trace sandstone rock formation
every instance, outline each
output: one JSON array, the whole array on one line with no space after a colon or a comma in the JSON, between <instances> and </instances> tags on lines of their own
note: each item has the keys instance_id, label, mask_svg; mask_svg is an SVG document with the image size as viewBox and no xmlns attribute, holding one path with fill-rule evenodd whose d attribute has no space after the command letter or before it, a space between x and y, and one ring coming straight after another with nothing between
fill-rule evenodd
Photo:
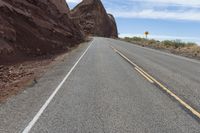
<instances>
[{"instance_id":1,"label":"sandstone rock formation","mask_svg":"<svg viewBox=\"0 0 200 133\"><path fill-rule=\"evenodd\" d=\"M50 0L57 8L61 13L69 13L70 10L65 0Z\"/></svg>"},{"instance_id":2,"label":"sandstone rock formation","mask_svg":"<svg viewBox=\"0 0 200 133\"><path fill-rule=\"evenodd\" d=\"M73 22L70 18L68 14L69 13L69 9L65 1L66 0L1 0L0 3L0 64L6 61L6 62L18 60L27 57L27 55L40 55L48 53L54 53L62 51L60 50L65 50L72 46L81 42L84 38L84 33L81 31L79 26Z\"/></svg>"},{"instance_id":3,"label":"sandstone rock formation","mask_svg":"<svg viewBox=\"0 0 200 133\"><path fill-rule=\"evenodd\" d=\"M36 56L51 54L54 54L60 52L65 51L69 48L85 40L86 35L90 35L108 37L112 37L116 38L118 35L116 23L114 18L111 14L107 14L100 0L84 0L79 4L71 11L70 10L65 0L0 0L0 65L11 62L11 63L16 62L27 60Z\"/></svg>"},{"instance_id":4,"label":"sandstone rock formation","mask_svg":"<svg viewBox=\"0 0 200 133\"><path fill-rule=\"evenodd\" d=\"M116 23L114 18L111 14L107 14L107 13L101 1L102 0L84 0L74 8L71 12L71 16L81 27L84 32L88 35L100 36L105 37L114 37L114 38L118 37L118 33Z\"/></svg>"}]
</instances>

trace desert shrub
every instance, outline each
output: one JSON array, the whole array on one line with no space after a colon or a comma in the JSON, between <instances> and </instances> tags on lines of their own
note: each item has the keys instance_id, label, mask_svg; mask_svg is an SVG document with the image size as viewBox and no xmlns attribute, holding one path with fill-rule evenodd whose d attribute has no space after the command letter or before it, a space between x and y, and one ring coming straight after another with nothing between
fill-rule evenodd
<instances>
[{"instance_id":1,"label":"desert shrub","mask_svg":"<svg viewBox=\"0 0 200 133\"><path fill-rule=\"evenodd\" d=\"M131 37L133 38L129 37L126 37L123 39L129 42L132 42L130 41L135 42L141 42L146 40L146 39L139 37Z\"/></svg>"},{"instance_id":2,"label":"desert shrub","mask_svg":"<svg viewBox=\"0 0 200 133\"><path fill-rule=\"evenodd\" d=\"M196 46L198 44L191 42L189 42L185 45L188 46Z\"/></svg>"},{"instance_id":3,"label":"desert shrub","mask_svg":"<svg viewBox=\"0 0 200 133\"><path fill-rule=\"evenodd\" d=\"M139 37L133 37L132 40L135 41L144 41L146 39Z\"/></svg>"},{"instance_id":4,"label":"desert shrub","mask_svg":"<svg viewBox=\"0 0 200 133\"><path fill-rule=\"evenodd\" d=\"M125 37L124 40L130 42L131 42L131 38L129 37Z\"/></svg>"},{"instance_id":5,"label":"desert shrub","mask_svg":"<svg viewBox=\"0 0 200 133\"><path fill-rule=\"evenodd\" d=\"M164 40L166 41L163 41L160 43L166 47L168 47L172 46L172 42L168 40Z\"/></svg>"},{"instance_id":6,"label":"desert shrub","mask_svg":"<svg viewBox=\"0 0 200 133\"><path fill-rule=\"evenodd\" d=\"M184 47L188 44L179 40L175 40L171 41L170 40L166 40L164 41L163 41L160 43L166 47L170 47L177 48Z\"/></svg>"},{"instance_id":7,"label":"desert shrub","mask_svg":"<svg viewBox=\"0 0 200 133\"><path fill-rule=\"evenodd\" d=\"M158 42L156 40L152 39L150 41L149 39L147 43L149 44L147 45L157 44Z\"/></svg>"},{"instance_id":8,"label":"desert shrub","mask_svg":"<svg viewBox=\"0 0 200 133\"><path fill-rule=\"evenodd\" d=\"M183 42L180 40L165 40L160 42L160 41L153 39L149 39L138 37L125 37L124 40L130 42L136 43L140 45L151 45L156 47L167 48L173 48L178 49L179 47L179 49L184 47L188 47L197 46L197 44L192 42L187 42L189 43Z\"/></svg>"}]
</instances>

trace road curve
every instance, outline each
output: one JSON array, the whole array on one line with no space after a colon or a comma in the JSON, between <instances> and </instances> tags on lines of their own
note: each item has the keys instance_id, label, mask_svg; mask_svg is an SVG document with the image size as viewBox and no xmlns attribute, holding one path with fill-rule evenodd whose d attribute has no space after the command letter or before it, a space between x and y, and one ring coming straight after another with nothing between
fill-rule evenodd
<instances>
[{"instance_id":1,"label":"road curve","mask_svg":"<svg viewBox=\"0 0 200 133\"><path fill-rule=\"evenodd\" d=\"M169 88L178 96L198 111L200 108L199 101L200 103L200 63L197 61L176 56L137 46L116 40L104 38L94 38L93 42L89 48L89 44L85 44L67 56L64 61L48 71L39 81L38 84L28 88L22 93L15 97L11 98L5 103L0 105L0 132L4 133L14 133L23 132L29 124L35 117L55 90L67 75L69 75L52 98L39 117L32 125L29 133L41 133L45 132L54 133L113 133L175 133L199 133L200 129L200 120L196 118L175 100L143 77L137 70L114 51L110 46L115 47L124 53L129 59L137 64Z\"/></svg>"},{"instance_id":2,"label":"road curve","mask_svg":"<svg viewBox=\"0 0 200 133\"><path fill-rule=\"evenodd\" d=\"M114 46L120 50L129 58L137 64L144 68L147 71L157 79L160 81L169 88L180 97L186 101L190 104L200 112L200 79L200 62L196 60L191 59L163 52L160 52L160 51L142 47L128 43L120 41L106 39L111 42L112 46Z\"/></svg>"}]
</instances>

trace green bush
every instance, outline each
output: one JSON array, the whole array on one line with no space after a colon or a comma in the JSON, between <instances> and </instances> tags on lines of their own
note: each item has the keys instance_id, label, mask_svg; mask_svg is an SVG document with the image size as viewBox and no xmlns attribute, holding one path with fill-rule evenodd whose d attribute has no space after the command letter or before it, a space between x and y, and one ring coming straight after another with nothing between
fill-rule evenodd
<instances>
[{"instance_id":1,"label":"green bush","mask_svg":"<svg viewBox=\"0 0 200 133\"><path fill-rule=\"evenodd\" d=\"M188 41L187 46L196 46L198 44L191 42L189 42Z\"/></svg>"},{"instance_id":2,"label":"green bush","mask_svg":"<svg viewBox=\"0 0 200 133\"><path fill-rule=\"evenodd\" d=\"M140 42L143 41L147 41L147 39L139 37L131 37L133 38L129 37L125 37L124 40L132 41L136 41Z\"/></svg>"},{"instance_id":3,"label":"green bush","mask_svg":"<svg viewBox=\"0 0 200 133\"><path fill-rule=\"evenodd\" d=\"M148 41L148 45L150 45L157 44L157 41L153 39L149 40Z\"/></svg>"},{"instance_id":4,"label":"green bush","mask_svg":"<svg viewBox=\"0 0 200 133\"><path fill-rule=\"evenodd\" d=\"M155 44L166 47L167 48L171 47L174 48L179 48L189 46L194 46L198 44L191 42L185 43L187 42L183 42L180 40L165 40L160 42L160 41L152 39L147 39L139 37L131 37L133 38L129 37L125 37L124 40L130 42L135 42L141 45L146 45L144 44L153 45Z\"/></svg>"},{"instance_id":5,"label":"green bush","mask_svg":"<svg viewBox=\"0 0 200 133\"><path fill-rule=\"evenodd\" d=\"M167 47L171 47L178 48L188 46L193 46L197 45L197 44L189 42L189 43L182 42L181 40L177 40L169 41L171 40L167 40L163 41L160 43Z\"/></svg>"}]
</instances>

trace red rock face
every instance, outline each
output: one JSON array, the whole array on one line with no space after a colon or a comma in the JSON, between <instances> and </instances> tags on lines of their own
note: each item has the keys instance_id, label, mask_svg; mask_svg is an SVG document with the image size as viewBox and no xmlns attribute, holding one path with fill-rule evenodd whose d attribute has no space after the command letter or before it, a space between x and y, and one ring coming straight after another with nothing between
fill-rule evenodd
<instances>
[{"instance_id":1,"label":"red rock face","mask_svg":"<svg viewBox=\"0 0 200 133\"><path fill-rule=\"evenodd\" d=\"M66 50L70 47L83 41L84 39L84 35L79 26L72 21L68 15L69 9L64 0L4 0L0 0L0 44L1 42L0 49L0 64L10 62L24 58L28 56L39 55L50 53L56 53L61 51Z\"/></svg>"},{"instance_id":2,"label":"red rock face","mask_svg":"<svg viewBox=\"0 0 200 133\"><path fill-rule=\"evenodd\" d=\"M0 64L11 63L27 60L36 56L51 54L56 54L56 53L68 50L71 47L85 40L85 35L90 35L108 37L116 37L118 36L116 23L114 17L106 12L100 0L84 0L71 11L70 10L65 0L0 0Z\"/></svg>"},{"instance_id":3,"label":"red rock face","mask_svg":"<svg viewBox=\"0 0 200 133\"><path fill-rule=\"evenodd\" d=\"M81 27L84 32L88 35L100 36L105 37L111 37L116 38L118 37L118 33L116 23L114 18L112 15L108 14L107 13L101 1L99 0L84 0L74 8L71 12L71 16Z\"/></svg>"},{"instance_id":4,"label":"red rock face","mask_svg":"<svg viewBox=\"0 0 200 133\"><path fill-rule=\"evenodd\" d=\"M57 8L61 13L68 13L70 10L65 0L50 0Z\"/></svg>"}]
</instances>

